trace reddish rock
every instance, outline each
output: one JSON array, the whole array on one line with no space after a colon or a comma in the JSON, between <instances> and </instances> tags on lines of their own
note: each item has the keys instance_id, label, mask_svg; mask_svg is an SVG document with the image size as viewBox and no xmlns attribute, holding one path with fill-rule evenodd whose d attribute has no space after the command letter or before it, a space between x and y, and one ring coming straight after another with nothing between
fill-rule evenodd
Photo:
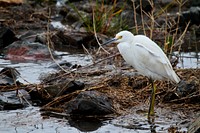
<instances>
[{"instance_id":1,"label":"reddish rock","mask_svg":"<svg viewBox=\"0 0 200 133\"><path fill-rule=\"evenodd\" d=\"M51 58L50 52L47 46L40 43L33 43L22 41L17 41L8 46L4 49L4 54L6 59L13 60L23 61L24 60L50 60ZM52 51L51 51L54 57L56 57L55 53Z\"/></svg>"}]
</instances>

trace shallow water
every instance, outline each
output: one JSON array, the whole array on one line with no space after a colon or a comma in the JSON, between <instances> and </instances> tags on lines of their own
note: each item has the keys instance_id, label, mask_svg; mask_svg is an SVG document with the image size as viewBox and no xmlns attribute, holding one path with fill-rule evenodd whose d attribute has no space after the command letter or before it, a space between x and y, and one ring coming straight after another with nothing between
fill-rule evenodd
<instances>
[{"instance_id":1,"label":"shallow water","mask_svg":"<svg viewBox=\"0 0 200 133\"><path fill-rule=\"evenodd\" d=\"M143 132L141 133L156 132L167 132L168 128L171 126L180 126L179 121L180 123L180 119L176 119L179 117L176 117L172 119L163 118L161 114L158 119L157 117L154 125L150 125L147 121L146 117L145 116L140 114L136 115L132 115L122 116L117 118L113 120L101 121L79 121L69 121L66 119L59 119L51 117L52 118L44 119L42 117L38 107L35 107L31 106L24 109L15 110L11 111L1 111L0 114L0 118L1 122L0 127L0 132L3 133L23 133L27 132L36 133L62 133L66 132L75 133L85 132L102 133L128 133L133 132L131 133L136 133ZM185 127L181 127L181 131L187 131ZM170 117L172 117L178 114L172 114L172 116Z\"/></svg>"},{"instance_id":2,"label":"shallow water","mask_svg":"<svg viewBox=\"0 0 200 133\"><path fill-rule=\"evenodd\" d=\"M0 59L0 68L2 69L5 67L13 67L17 69L20 73L21 74L18 80L23 83L27 83L25 82L28 81L28 83L39 83L40 81L39 79L40 75L51 73L58 71L58 69L55 69L56 63L53 61L26 61L22 62L16 61L12 61L8 60ZM86 55L83 54L69 55L69 53L65 52L58 52L57 50L56 54L61 55L61 54L63 55L61 59L56 60L57 63L64 61L70 62L72 65L76 64L81 65L83 66L91 63L90 57Z\"/></svg>"},{"instance_id":3,"label":"shallow water","mask_svg":"<svg viewBox=\"0 0 200 133\"><path fill-rule=\"evenodd\" d=\"M177 65L177 67L184 68L200 68L200 53L190 52L186 53L182 52L180 55L179 62Z\"/></svg>"},{"instance_id":4,"label":"shallow water","mask_svg":"<svg viewBox=\"0 0 200 133\"><path fill-rule=\"evenodd\" d=\"M181 131L186 131L186 125L181 127L180 120L177 116L177 112L170 113L172 112L168 111L171 115L169 118L163 117L166 116L161 114L164 112L168 112L158 109L155 110L160 114L155 120L155 124L151 126L148 122L146 118L146 114L137 114L137 113L119 117L113 120L97 121L81 121L73 120L69 121L65 119L61 119L53 118L43 119L41 115L38 107L31 106L24 109L21 109L9 111L0 111L0 133L25 133L29 132L34 133L62 133L66 132L75 133L85 132L104 133L130 133L130 132L134 133L143 132L143 133L148 132L167 132L167 129L171 126L178 126ZM23 62L15 62L7 60L0 59L0 68L3 68L7 66L16 68L21 74L20 81L27 84L26 80L30 83L39 83L39 75L42 73L50 73L58 71L51 66L56 63L52 61ZM83 66L92 63L89 56L82 54L75 55L71 55L65 52L57 52L57 54L64 54L61 59L55 61L57 62L66 61L74 64L78 64ZM189 58L180 59L181 63L176 66L183 68L200 68L200 63L198 59L191 56L195 55L192 53L184 53L181 55L192 57ZM148 105L144 105L143 109L148 109ZM196 55L200 58L200 53ZM138 109L142 107L133 107Z\"/></svg>"}]
</instances>

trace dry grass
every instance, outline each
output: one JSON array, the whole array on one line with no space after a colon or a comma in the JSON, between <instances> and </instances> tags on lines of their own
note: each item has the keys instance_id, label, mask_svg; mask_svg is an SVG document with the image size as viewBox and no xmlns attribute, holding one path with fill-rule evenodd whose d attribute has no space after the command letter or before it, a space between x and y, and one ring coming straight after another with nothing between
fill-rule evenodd
<instances>
[{"instance_id":1,"label":"dry grass","mask_svg":"<svg viewBox=\"0 0 200 133\"><path fill-rule=\"evenodd\" d=\"M72 93L55 98L53 101L44 106L47 110L51 107L62 108L62 103L66 103L71 99L75 97L81 92L83 91L96 90L105 94L113 101L113 105L116 112L116 114L123 114L128 112L133 107L144 103L148 105L149 99L151 92L151 86L147 78L142 76L134 76L122 75L116 72L111 69L97 69L102 66L100 64L98 67L97 66L92 66L81 68L74 73L72 73L69 75L63 75L60 79L75 79L81 81L85 83L85 89L76 91ZM156 83L158 90L156 94L156 98L157 106L163 107L163 103L165 103L165 96L169 93L176 93L177 86L168 82L164 81L156 81ZM200 90L198 75L200 74L200 69L187 69L185 70L177 70L178 75L189 84L196 86ZM200 97L199 91L195 93L193 93L195 97L193 97L190 95L177 99L171 101L167 106L171 106L175 109L176 105L179 109L179 104L173 104L181 102L181 107L185 106L187 107L190 102L192 98L196 98ZM193 108L199 109L199 104L192 104ZM131 71L132 70L123 68L122 73ZM57 74L62 75L63 73ZM58 82L54 80L53 82Z\"/></svg>"},{"instance_id":2,"label":"dry grass","mask_svg":"<svg viewBox=\"0 0 200 133\"><path fill-rule=\"evenodd\" d=\"M132 28L135 29L137 35L139 31L143 31L143 34L147 36L153 40L156 41L157 38L162 38L161 41L162 42L157 44L161 46L159 47L163 47L163 51L167 52L171 55L174 50L178 50L180 53L183 37L184 37L189 25L189 23L186 27L183 33L179 34L178 33L179 29L179 25L180 15L182 11L182 8L187 1L185 1L179 0L170 2L169 4L163 7L158 7L160 6L155 7L155 3L151 0L149 0L149 4L151 5L152 9L152 11L148 13L143 10L142 7L142 1L140 0L140 8L141 12L140 14L142 22L141 26L140 24L139 26L136 19L136 17L134 17L135 21L134 19L136 25ZM173 21L175 16L169 14L171 13L167 11L175 4L176 5L178 5L178 21L176 22ZM164 22L161 26L159 22L158 22L160 18L166 19L165 20L165 24ZM137 14L135 9L135 5L134 1L132 1L133 3L134 14ZM172 29L173 26L176 29ZM140 29L137 27L141 27Z\"/></svg>"}]
</instances>

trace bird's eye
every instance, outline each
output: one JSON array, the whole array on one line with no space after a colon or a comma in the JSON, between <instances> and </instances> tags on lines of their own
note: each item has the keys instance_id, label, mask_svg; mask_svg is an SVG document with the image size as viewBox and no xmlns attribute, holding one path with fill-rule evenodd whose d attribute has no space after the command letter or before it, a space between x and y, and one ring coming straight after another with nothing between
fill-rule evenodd
<instances>
[{"instance_id":1,"label":"bird's eye","mask_svg":"<svg viewBox=\"0 0 200 133\"><path fill-rule=\"evenodd\" d=\"M119 36L116 38L121 39L122 39L122 36Z\"/></svg>"}]
</instances>

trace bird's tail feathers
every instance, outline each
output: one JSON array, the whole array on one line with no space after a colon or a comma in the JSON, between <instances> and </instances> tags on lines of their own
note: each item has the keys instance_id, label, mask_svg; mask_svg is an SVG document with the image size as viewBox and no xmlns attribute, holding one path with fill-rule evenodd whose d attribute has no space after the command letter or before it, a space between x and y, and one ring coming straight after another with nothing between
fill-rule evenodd
<instances>
[{"instance_id":1,"label":"bird's tail feathers","mask_svg":"<svg viewBox=\"0 0 200 133\"><path fill-rule=\"evenodd\" d=\"M171 76L171 80L176 83L179 83L180 81L180 79L177 74L173 71Z\"/></svg>"}]
</instances>

